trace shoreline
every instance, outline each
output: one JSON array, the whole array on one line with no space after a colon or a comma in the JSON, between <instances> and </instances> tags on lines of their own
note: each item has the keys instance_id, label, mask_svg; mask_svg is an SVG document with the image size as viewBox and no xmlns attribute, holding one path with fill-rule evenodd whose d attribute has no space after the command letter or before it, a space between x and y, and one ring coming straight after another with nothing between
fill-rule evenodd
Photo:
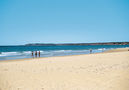
<instances>
[{"instance_id":1,"label":"shoreline","mask_svg":"<svg viewBox=\"0 0 129 90\"><path fill-rule=\"evenodd\" d=\"M65 57L78 56L89 55L93 54L97 54L110 53L118 52L127 51L129 50L128 46L127 48L120 48L112 49L101 52L95 53L90 53L92 54L88 53L90 54L84 54L74 55L70 55L58 56L44 57L39 57L35 58L37 57L31 58L26 58L20 59L16 59L4 60L0 60L0 62L8 61L6 62L11 61L18 61L27 60L40 59L52 58L55 57L53 58L58 57Z\"/></svg>"},{"instance_id":2,"label":"shoreline","mask_svg":"<svg viewBox=\"0 0 129 90\"><path fill-rule=\"evenodd\" d=\"M124 49L116 49L112 51L114 52L109 51L105 53L89 54L82 55L62 56L58 57L38 58L34 58L29 60L29 59L0 61L0 89L3 90L87 90L85 89L92 90L129 90L129 53L128 48Z\"/></svg>"}]
</instances>

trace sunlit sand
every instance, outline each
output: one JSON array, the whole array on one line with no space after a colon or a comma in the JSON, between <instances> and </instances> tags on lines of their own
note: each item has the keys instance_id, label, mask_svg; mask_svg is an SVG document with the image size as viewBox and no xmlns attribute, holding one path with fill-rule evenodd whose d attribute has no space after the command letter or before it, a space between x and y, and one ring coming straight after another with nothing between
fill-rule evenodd
<instances>
[{"instance_id":1,"label":"sunlit sand","mask_svg":"<svg viewBox=\"0 0 129 90\"><path fill-rule=\"evenodd\" d=\"M120 49L108 51L104 53L92 54L82 55L64 56L58 57L40 58L28 59L16 60L0 61L0 90L129 90L129 53L128 48L124 49Z\"/></svg>"}]
</instances>

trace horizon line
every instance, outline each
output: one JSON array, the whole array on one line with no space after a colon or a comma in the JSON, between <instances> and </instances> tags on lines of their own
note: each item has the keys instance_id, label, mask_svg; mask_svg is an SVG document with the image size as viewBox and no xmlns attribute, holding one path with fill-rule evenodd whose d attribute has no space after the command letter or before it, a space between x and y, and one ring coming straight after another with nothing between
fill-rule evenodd
<instances>
[{"instance_id":1,"label":"horizon line","mask_svg":"<svg viewBox=\"0 0 129 90\"><path fill-rule=\"evenodd\" d=\"M129 43L129 41L119 41L115 42L111 41L113 42L95 42L85 43L87 42L83 43L85 42L80 43L82 42L76 43L72 42L74 43L70 42L72 43L38 43L40 42L32 43L22 44L14 45L16 44L12 45L0 45L1 46L23 46L29 44L91 44L95 43L93 44L97 43L101 43L99 44L104 43Z\"/></svg>"}]
</instances>

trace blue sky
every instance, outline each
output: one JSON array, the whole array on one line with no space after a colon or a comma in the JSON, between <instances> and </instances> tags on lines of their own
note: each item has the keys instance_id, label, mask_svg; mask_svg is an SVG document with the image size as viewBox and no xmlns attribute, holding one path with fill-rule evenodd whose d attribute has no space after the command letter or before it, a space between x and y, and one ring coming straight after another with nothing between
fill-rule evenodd
<instances>
[{"instance_id":1,"label":"blue sky","mask_svg":"<svg viewBox=\"0 0 129 90\"><path fill-rule=\"evenodd\" d=\"M125 41L129 41L129 0L0 0L0 45L16 45L30 43L81 43L100 42L108 42Z\"/></svg>"}]
</instances>

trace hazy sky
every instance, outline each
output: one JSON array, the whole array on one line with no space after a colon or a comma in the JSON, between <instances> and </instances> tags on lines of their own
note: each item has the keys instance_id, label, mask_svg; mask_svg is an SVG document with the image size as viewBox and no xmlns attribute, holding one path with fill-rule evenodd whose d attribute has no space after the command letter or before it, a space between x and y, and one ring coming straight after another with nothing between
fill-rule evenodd
<instances>
[{"instance_id":1,"label":"hazy sky","mask_svg":"<svg viewBox=\"0 0 129 90\"><path fill-rule=\"evenodd\" d=\"M0 0L0 45L14 45L30 43L77 43L84 42L82 43L97 42L101 42L122 41L129 41L129 0Z\"/></svg>"}]
</instances>

